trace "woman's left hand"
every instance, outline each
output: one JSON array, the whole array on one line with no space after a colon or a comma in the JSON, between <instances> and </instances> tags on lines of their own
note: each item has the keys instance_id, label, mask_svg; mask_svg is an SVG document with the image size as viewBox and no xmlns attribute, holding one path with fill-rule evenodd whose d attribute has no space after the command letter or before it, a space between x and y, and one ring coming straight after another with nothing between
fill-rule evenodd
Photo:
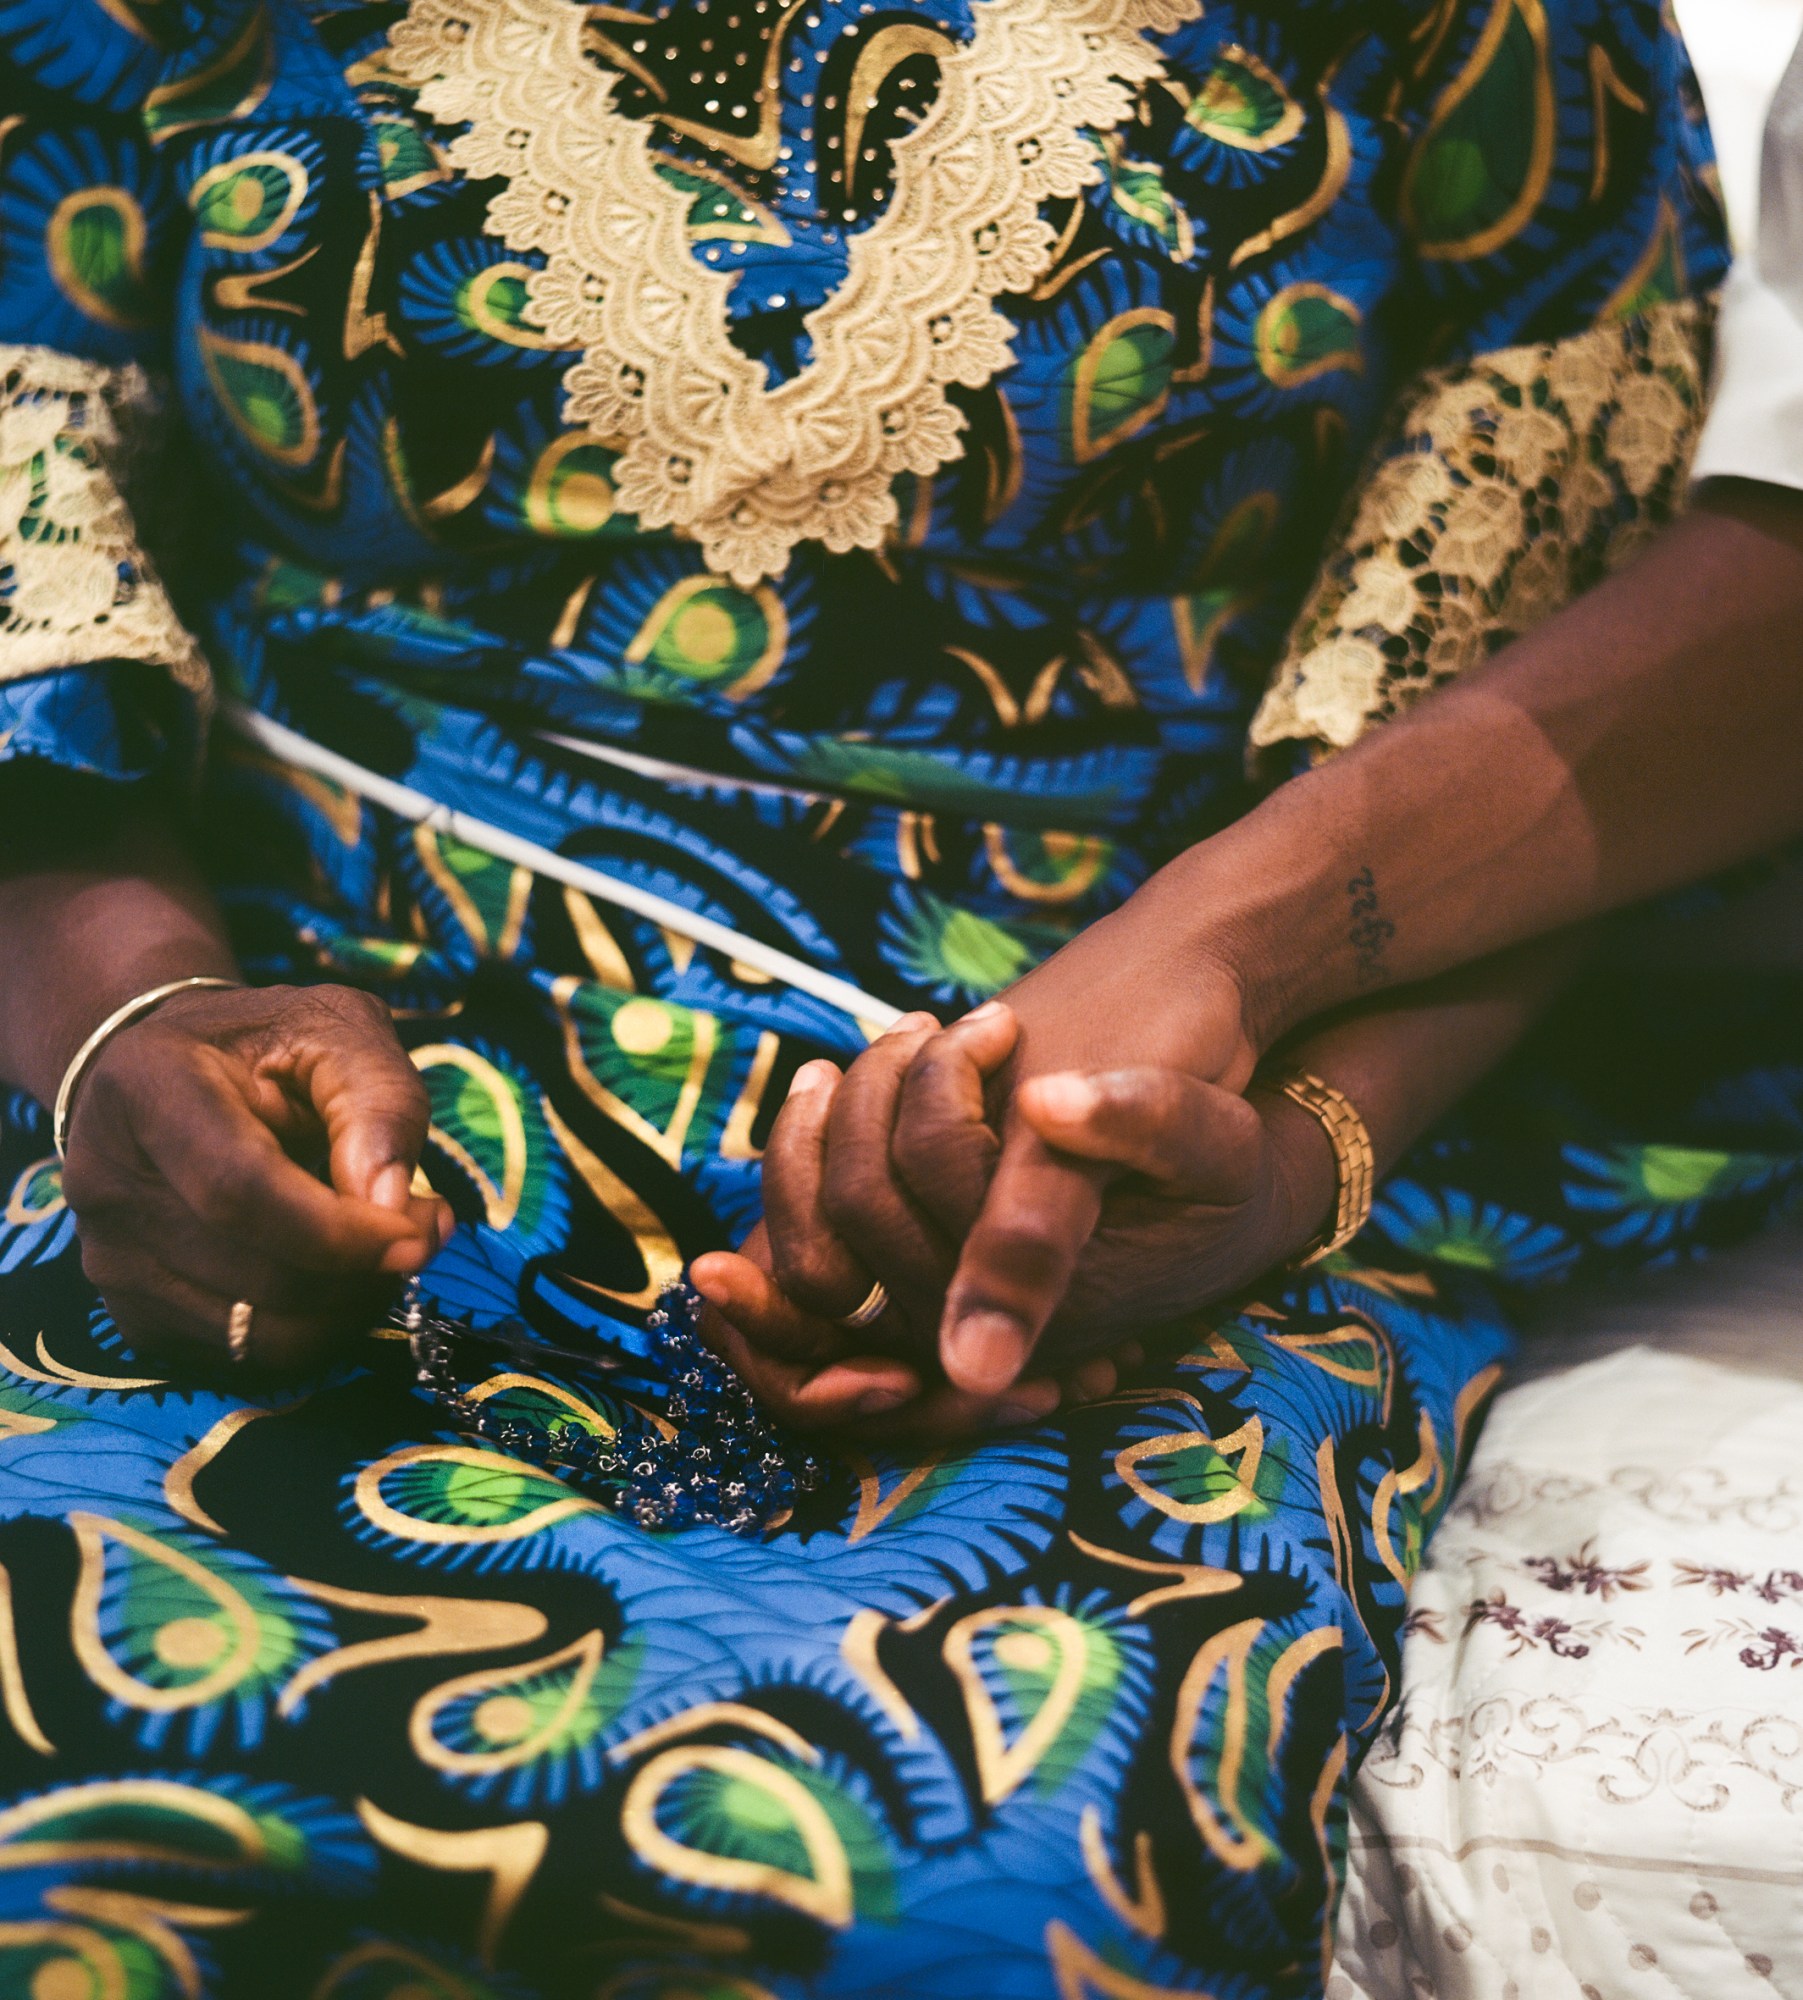
<instances>
[{"instance_id":1,"label":"woman's left hand","mask_svg":"<svg viewBox=\"0 0 1803 2000\"><path fill-rule=\"evenodd\" d=\"M1093 924L993 1002L944 1030L930 1014L906 1016L840 1076L829 1062L801 1070L765 1151L764 1190L776 1279L794 1303L826 1320L850 1314L880 1280L893 1304L876 1331L937 1359L950 1383L976 1398L998 1399L1020 1381L1098 1223L1104 1191L1134 1164L1053 1150L1022 1110L1021 1086L1029 1078L1143 1068L1238 1093L1250 1083L1265 1037L1255 1007L1268 997L1229 936L1199 938L1188 857L1157 875L1119 910ZM1246 1192L1229 1174L1214 1199L1236 1205ZM1243 1110L1222 1109L1210 1129L1238 1119L1249 1129Z\"/></svg>"},{"instance_id":2,"label":"woman's left hand","mask_svg":"<svg viewBox=\"0 0 1803 2000\"><path fill-rule=\"evenodd\" d=\"M848 1439L944 1441L1047 1419L1061 1407L1091 1402L1112 1392L1122 1370L1137 1365L1144 1353L1138 1341L1123 1341L1056 1376L1025 1377L1002 1398L973 1397L939 1378L937 1370L870 1347L866 1337L798 1309L774 1278L768 1233L761 1223L736 1252L711 1252L695 1260L690 1276L707 1304L700 1331L710 1347L736 1371L766 1408L794 1430L833 1432Z\"/></svg>"},{"instance_id":3,"label":"woman's left hand","mask_svg":"<svg viewBox=\"0 0 1803 2000\"><path fill-rule=\"evenodd\" d=\"M921 1357L920 1390L883 1422L885 1431L940 1436L1043 1418L1060 1399L1083 1400L1113 1386L1082 1381L1126 1341L1247 1284L1306 1245L1332 1206L1334 1162L1318 1123L1280 1094L1240 1096L1180 1071L1145 1067L1039 1077L1017 1088L1012 1111L1043 1157L1045 1170L1015 1180L1005 1224L987 1238L974 1226L989 1212L1000 1143L986 1121L983 1088L1013 1042L1012 1016L1005 1006L942 1032L909 1024L870 1052L887 1072L911 1071L930 1048L928 1109L915 1105L905 1158L938 1162L933 1215L912 1202L897 1235L906 1301L860 1338L872 1365L900 1366ZM825 1316L802 1313L790 1302L802 1284L817 1294L864 1283L832 1221L851 1200L907 1201L874 1151L865 1169L884 1178L877 1190L841 1184L828 1202L832 1176L856 1173L857 1153L830 1146L845 1080L825 1062L802 1074L767 1154L768 1240L759 1253L775 1275L759 1280L816 1342L853 1340ZM966 1281L974 1262L978 1282L1003 1287L1016 1322L1035 1326L1033 1376L1019 1372L993 1389L971 1389L950 1370L930 1389L932 1342L952 1284ZM758 1390L792 1422L807 1423L810 1412L770 1370L766 1341L755 1332L730 1358L765 1375ZM1013 1256L1009 1246L1044 1246L1069 1226L1071 1188L1096 1200L1096 1223L1065 1251ZM962 1201L968 1230L960 1248L938 1225Z\"/></svg>"}]
</instances>

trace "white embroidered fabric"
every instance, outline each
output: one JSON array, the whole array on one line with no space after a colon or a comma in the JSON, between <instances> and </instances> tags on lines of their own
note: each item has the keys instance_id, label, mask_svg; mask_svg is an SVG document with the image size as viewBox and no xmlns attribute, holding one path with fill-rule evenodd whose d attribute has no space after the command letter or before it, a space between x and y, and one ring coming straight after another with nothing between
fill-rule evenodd
<instances>
[{"instance_id":1,"label":"white embroidered fabric","mask_svg":"<svg viewBox=\"0 0 1803 2000\"><path fill-rule=\"evenodd\" d=\"M1803 1992L1803 1237L1792 1234L1676 1281L1646 1282L1590 1320L1554 1319L1536 1338L1544 1370L1498 1397L1466 1478L1412 1591L1400 1703L1355 1780L1348 1876L1327 2000L1757 2000Z\"/></svg>"},{"instance_id":2,"label":"white embroidered fabric","mask_svg":"<svg viewBox=\"0 0 1803 2000\"><path fill-rule=\"evenodd\" d=\"M163 668L204 701L211 678L198 646L182 624L141 544L126 493L133 462L155 430L159 403L145 374L135 367L114 370L46 348L0 345L0 681L108 661L142 662Z\"/></svg>"}]
</instances>

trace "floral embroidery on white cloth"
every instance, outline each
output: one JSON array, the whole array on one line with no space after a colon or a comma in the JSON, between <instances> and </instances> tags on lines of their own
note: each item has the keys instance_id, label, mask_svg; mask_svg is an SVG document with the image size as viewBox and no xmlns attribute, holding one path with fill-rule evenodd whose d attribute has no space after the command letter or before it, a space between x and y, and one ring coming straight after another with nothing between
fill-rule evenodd
<instances>
[{"instance_id":1,"label":"floral embroidery on white cloth","mask_svg":"<svg viewBox=\"0 0 1803 2000\"><path fill-rule=\"evenodd\" d=\"M118 371L38 347L0 346L0 680L14 680L69 667L109 661L143 662L166 669L179 685L206 699L211 679L200 650L179 619L142 547L125 491L132 461L160 409L147 377L135 366Z\"/></svg>"},{"instance_id":2,"label":"floral embroidery on white cloth","mask_svg":"<svg viewBox=\"0 0 1803 2000\"><path fill-rule=\"evenodd\" d=\"M709 565L746 587L781 572L797 543L816 540L835 552L880 548L898 516L890 486L903 471L927 476L961 455L963 419L946 394L952 384L979 389L1011 363L1011 324L992 302L1032 287L1050 265L1056 241L1039 208L1098 179L1102 162L1083 132L1109 132L1129 115L1138 89L1163 72L1149 37L1201 15L1201 0L980 0L971 41L945 59L935 105L894 148L894 190L886 210L853 241L845 283L806 317L813 361L777 387L729 338L728 274L695 263L686 232L688 198L657 171L651 127L614 108L616 78L585 53L585 10L567 0L416 0L391 37L388 62L433 119L469 128L449 146L451 161L472 178L505 180L487 223L512 249L545 257L529 284L532 318L551 346L583 353L566 377L567 417L623 451L614 475L620 504L649 529L677 528L695 537Z\"/></svg>"},{"instance_id":3,"label":"floral embroidery on white cloth","mask_svg":"<svg viewBox=\"0 0 1803 2000\"><path fill-rule=\"evenodd\" d=\"M1327 2000L1534 2000L1553 1995L1742 2000L1797 1990L1803 1975L1796 1916L1803 1875L1803 1490L1795 1469L1803 1433L1803 1381L1740 1372L1693 1356L1640 1345L1503 1391L1411 1594L1400 1699L1353 1786L1348 1883ZM1662 1315L1648 1307L1648 1337L1658 1337ZM1803 1331L1803 1307L1793 1308L1790 1339Z\"/></svg>"}]
</instances>

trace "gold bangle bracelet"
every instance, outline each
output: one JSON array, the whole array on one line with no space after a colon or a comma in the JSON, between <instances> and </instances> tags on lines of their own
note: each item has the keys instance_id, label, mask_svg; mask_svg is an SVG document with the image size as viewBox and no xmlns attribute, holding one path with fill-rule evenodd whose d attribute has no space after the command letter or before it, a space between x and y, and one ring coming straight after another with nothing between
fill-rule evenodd
<instances>
[{"instance_id":1,"label":"gold bangle bracelet","mask_svg":"<svg viewBox=\"0 0 1803 2000\"><path fill-rule=\"evenodd\" d=\"M193 988L238 988L241 981L215 976L194 976L166 982L132 998L105 1018L81 1044L65 1070L54 1104L52 1129L54 1148L59 1159L65 1158L68 1126L76 1090L87 1072L109 1040L123 1028L148 1013L179 992Z\"/></svg>"},{"instance_id":2,"label":"gold bangle bracelet","mask_svg":"<svg viewBox=\"0 0 1803 2000\"><path fill-rule=\"evenodd\" d=\"M1369 1131L1360 1113L1346 1095L1311 1072L1299 1070L1271 1079L1272 1085L1318 1120L1335 1155L1336 1201L1332 1223L1295 1259L1294 1268L1305 1268L1324 1259L1352 1240L1368 1222L1375 1197L1376 1159Z\"/></svg>"}]
</instances>

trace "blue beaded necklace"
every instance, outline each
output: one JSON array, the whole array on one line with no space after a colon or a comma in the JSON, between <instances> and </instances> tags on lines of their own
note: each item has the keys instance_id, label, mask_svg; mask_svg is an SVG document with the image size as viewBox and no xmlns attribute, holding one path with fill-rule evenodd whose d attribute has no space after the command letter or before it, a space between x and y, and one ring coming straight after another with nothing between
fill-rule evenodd
<instances>
[{"instance_id":1,"label":"blue beaded necklace","mask_svg":"<svg viewBox=\"0 0 1803 2000\"><path fill-rule=\"evenodd\" d=\"M759 1535L782 1523L801 1496L820 1490L830 1474L820 1457L770 1423L743 1382L703 1343L698 1331L702 1300L684 1279L664 1290L645 1322L652 1350L642 1359L570 1351L544 1341L518 1320L480 1329L426 1309L417 1281L410 1282L390 1321L408 1337L418 1385L442 1408L457 1429L557 1475L650 1531L716 1526L741 1535ZM660 1408L661 1424L637 1404L609 1395L621 1418L609 1437L575 1425L548 1426L489 1407L470 1393L475 1378L501 1361L528 1367L546 1382L579 1390L605 1376L611 1388L630 1386Z\"/></svg>"}]
</instances>

